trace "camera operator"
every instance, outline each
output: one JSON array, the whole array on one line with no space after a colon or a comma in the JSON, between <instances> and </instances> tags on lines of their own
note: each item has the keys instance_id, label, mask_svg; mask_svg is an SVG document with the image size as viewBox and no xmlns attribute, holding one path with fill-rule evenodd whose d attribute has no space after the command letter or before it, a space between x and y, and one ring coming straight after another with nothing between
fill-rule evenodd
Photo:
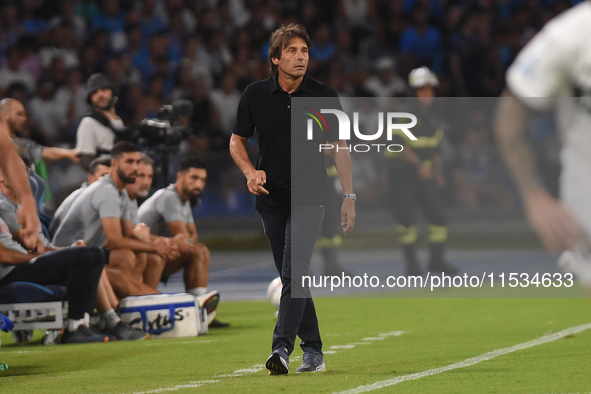
<instances>
[{"instance_id":1,"label":"camera operator","mask_svg":"<svg viewBox=\"0 0 591 394\"><path fill-rule=\"evenodd\" d=\"M117 114L115 110L115 106L117 99L115 95L114 89L108 78L103 73L95 73L88 78L87 83L87 87L88 91L87 100L92 107L91 113L84 117L81 121L77 131L77 148L82 165L87 171L91 161L97 157L109 154L115 142L121 139L127 139L128 130L121 119Z\"/></svg>"}]
</instances>

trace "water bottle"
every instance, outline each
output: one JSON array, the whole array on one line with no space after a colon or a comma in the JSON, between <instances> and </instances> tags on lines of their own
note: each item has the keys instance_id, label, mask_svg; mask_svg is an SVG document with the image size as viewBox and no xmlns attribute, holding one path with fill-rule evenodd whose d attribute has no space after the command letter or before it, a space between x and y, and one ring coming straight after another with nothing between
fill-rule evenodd
<instances>
[{"instance_id":1,"label":"water bottle","mask_svg":"<svg viewBox=\"0 0 591 394\"><path fill-rule=\"evenodd\" d=\"M0 371L4 371L8 369L8 365L6 364L0 363Z\"/></svg>"}]
</instances>

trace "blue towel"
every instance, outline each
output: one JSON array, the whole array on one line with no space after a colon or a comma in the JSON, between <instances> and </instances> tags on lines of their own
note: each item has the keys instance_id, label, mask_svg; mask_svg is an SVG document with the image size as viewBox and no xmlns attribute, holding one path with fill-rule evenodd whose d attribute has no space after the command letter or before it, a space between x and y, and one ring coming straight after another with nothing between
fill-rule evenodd
<instances>
[{"instance_id":1,"label":"blue towel","mask_svg":"<svg viewBox=\"0 0 591 394\"><path fill-rule=\"evenodd\" d=\"M7 317L0 313L0 330L7 332L9 332L14 326L13 322Z\"/></svg>"}]
</instances>

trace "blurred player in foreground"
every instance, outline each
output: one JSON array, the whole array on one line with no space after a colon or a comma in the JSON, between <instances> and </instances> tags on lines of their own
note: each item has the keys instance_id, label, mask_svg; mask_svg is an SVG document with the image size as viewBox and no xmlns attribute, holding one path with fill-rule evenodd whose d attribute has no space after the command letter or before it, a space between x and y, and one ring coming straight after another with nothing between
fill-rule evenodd
<instances>
[{"instance_id":1,"label":"blurred player in foreground","mask_svg":"<svg viewBox=\"0 0 591 394\"><path fill-rule=\"evenodd\" d=\"M591 283L591 261L588 257L591 231L591 111L591 49L587 38L591 31L591 3L583 2L554 18L526 45L507 72L507 87L499 104L495 127L499 148L522 197L528 221L537 233L547 249L551 251L570 250L561 261L567 270L574 271L589 287ZM536 111L555 110L562 141L560 152L562 171L560 178L560 201L556 200L546 189L537 170L532 148L526 137L525 126L530 109Z\"/></svg>"}]
</instances>

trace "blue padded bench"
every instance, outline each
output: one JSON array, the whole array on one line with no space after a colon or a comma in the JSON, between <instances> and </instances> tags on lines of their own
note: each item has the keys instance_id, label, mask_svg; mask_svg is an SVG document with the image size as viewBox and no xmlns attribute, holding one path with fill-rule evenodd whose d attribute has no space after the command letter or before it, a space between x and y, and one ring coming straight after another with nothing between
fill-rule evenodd
<instances>
[{"instance_id":1,"label":"blue padded bench","mask_svg":"<svg viewBox=\"0 0 591 394\"><path fill-rule=\"evenodd\" d=\"M27 282L14 282L0 287L0 312L6 315L14 323L13 336L17 342L29 340L34 329L42 329L47 331L42 343L47 344L53 343L64 326L64 315L63 310L67 293L64 286L53 285L43 286Z\"/></svg>"}]
</instances>

